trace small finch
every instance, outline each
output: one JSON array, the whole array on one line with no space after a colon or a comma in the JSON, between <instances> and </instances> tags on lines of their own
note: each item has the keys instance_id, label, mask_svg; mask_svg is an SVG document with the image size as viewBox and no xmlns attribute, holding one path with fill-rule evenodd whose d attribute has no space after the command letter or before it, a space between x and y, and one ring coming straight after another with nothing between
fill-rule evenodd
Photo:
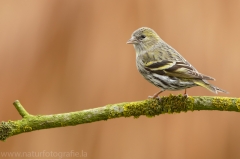
<instances>
[{"instance_id":1,"label":"small finch","mask_svg":"<svg viewBox=\"0 0 240 159\"><path fill-rule=\"evenodd\" d=\"M151 29L146 27L142 27L133 32L131 38L127 42L127 44L133 44L136 52L136 63L138 71L143 75L143 77L151 83L160 88L160 91L150 97L153 98L157 98L159 94L166 90L171 90L173 91L185 89L184 95L188 96L187 95L186 89L196 86L200 86L205 88L217 94L218 92L229 93L219 88L208 83L207 80L216 80L209 76L200 73L187 61L173 48L161 39L155 31Z\"/></svg>"}]
</instances>

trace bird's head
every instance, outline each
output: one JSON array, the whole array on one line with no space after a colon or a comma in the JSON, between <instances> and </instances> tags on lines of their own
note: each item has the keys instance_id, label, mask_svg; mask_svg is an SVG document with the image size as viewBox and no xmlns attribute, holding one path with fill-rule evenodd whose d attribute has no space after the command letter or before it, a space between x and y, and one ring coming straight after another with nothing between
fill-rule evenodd
<instances>
[{"instance_id":1,"label":"bird's head","mask_svg":"<svg viewBox=\"0 0 240 159\"><path fill-rule=\"evenodd\" d=\"M133 44L137 52L142 50L146 50L157 44L161 39L155 31L151 29L146 27L142 27L133 32L131 37L127 42L127 44Z\"/></svg>"}]
</instances>

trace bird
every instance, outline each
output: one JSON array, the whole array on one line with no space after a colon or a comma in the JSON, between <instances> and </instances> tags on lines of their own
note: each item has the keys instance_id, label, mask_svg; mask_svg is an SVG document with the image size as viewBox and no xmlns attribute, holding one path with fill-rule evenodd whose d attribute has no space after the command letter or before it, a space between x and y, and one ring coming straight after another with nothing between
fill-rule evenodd
<instances>
[{"instance_id":1,"label":"bird","mask_svg":"<svg viewBox=\"0 0 240 159\"><path fill-rule=\"evenodd\" d=\"M141 27L133 32L130 39L127 42L127 44L133 44L136 54L136 65L138 70L145 79L160 89L160 90L152 96L148 96L151 98L159 98L158 95L166 90L174 91L181 90L185 90L184 94L187 98L187 89L192 87L199 86L203 87L216 94L219 92L224 93L228 93L228 92L213 85L206 80L216 80L209 76L203 74L199 72L179 53L172 47L160 38L160 37L153 29L146 27Z\"/></svg>"}]
</instances>

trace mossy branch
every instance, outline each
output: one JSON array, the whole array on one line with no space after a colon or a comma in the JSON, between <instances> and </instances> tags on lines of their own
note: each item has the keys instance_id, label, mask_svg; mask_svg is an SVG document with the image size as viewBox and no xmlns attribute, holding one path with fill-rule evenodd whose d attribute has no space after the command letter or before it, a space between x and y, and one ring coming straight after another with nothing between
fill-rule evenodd
<instances>
[{"instance_id":1,"label":"mossy branch","mask_svg":"<svg viewBox=\"0 0 240 159\"><path fill-rule=\"evenodd\" d=\"M171 95L167 97L162 97L160 101L156 99L150 99L142 101L133 102L129 102L114 104L110 104L102 107L74 112L60 114L50 115L30 115L24 108L18 100L13 103L19 113L22 117L22 120L4 122L3 120L0 126L0 140L4 141L9 137L19 134L32 131L51 128L69 126L74 126L80 124L89 123L97 121L105 120L122 117L133 117L137 118L142 115L145 115L149 117L166 113L172 114L173 113L177 113L198 110L213 110L230 111L234 111L239 112L240 106L240 98L216 97L208 97L204 96L194 97L189 97L187 98L181 95L175 96Z\"/></svg>"}]
</instances>

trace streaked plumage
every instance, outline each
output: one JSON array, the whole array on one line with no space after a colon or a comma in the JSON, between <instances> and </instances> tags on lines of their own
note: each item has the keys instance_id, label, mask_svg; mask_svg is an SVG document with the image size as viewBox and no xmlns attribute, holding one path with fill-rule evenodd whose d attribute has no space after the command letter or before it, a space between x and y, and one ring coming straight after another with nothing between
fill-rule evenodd
<instances>
[{"instance_id":1,"label":"streaked plumage","mask_svg":"<svg viewBox=\"0 0 240 159\"><path fill-rule=\"evenodd\" d=\"M133 44L136 52L136 60L137 68L144 78L153 84L161 89L161 91L155 94L152 98L156 98L159 94L165 90L180 90L185 89L196 86L201 86L215 93L219 92L228 93L223 90L208 83L207 80L215 80L214 78L204 75L200 73L188 62L173 48L161 39L154 30L146 27L142 27L133 32L131 39L129 39L128 44Z\"/></svg>"}]
</instances>

